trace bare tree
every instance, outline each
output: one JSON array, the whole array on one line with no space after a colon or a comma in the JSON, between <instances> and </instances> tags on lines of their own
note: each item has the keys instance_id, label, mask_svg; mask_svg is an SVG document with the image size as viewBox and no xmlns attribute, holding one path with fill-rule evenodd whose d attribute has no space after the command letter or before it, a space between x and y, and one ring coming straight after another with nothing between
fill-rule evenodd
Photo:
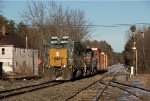
<instances>
[{"instance_id":1,"label":"bare tree","mask_svg":"<svg viewBox=\"0 0 150 101\"><path fill-rule=\"evenodd\" d=\"M46 5L42 2L36 1L38 2L33 1L35 2L28 2L28 4L27 8L22 14L24 21L32 26L30 26L29 36L30 40L34 41L35 42L34 45L40 48L40 46L42 46L50 36L54 36L54 35L59 37L64 36L68 36L72 38L72 39L76 41L80 41L86 36L88 36L89 29L90 28L85 25L88 25L87 21L86 21L84 12L81 10L75 10L68 8L64 9L62 6L62 5L55 3L57 2L49 1L47 5ZM35 39L31 38L31 31L33 35L34 34L36 37Z\"/></svg>"},{"instance_id":2,"label":"bare tree","mask_svg":"<svg viewBox=\"0 0 150 101\"><path fill-rule=\"evenodd\" d=\"M46 11L46 7L43 3L39 1L38 2L32 1L34 2L29 1L31 2L28 2L28 5L25 11L24 10L22 14L21 14L23 18L23 19L29 26L28 25L29 30L27 36L28 37L31 44L30 46L34 48L39 49L41 51L42 51L42 47L43 43L47 42L46 41L45 36L47 36L46 33L47 33L45 29L46 29L46 24L45 26L46 20L46 15L47 17L46 13L47 15Z\"/></svg>"},{"instance_id":3,"label":"bare tree","mask_svg":"<svg viewBox=\"0 0 150 101\"><path fill-rule=\"evenodd\" d=\"M49 8L50 6L49 10L51 11L49 18L49 24L54 25L54 26L56 30L56 35L58 36L62 36L66 35L70 37L74 40L77 41L81 41L81 40L83 37L88 35L88 28L84 25L87 25L87 22L86 21L84 12L81 10L74 10L69 8L69 7L65 9L60 5L56 5L53 3L49 3Z\"/></svg>"},{"instance_id":4,"label":"bare tree","mask_svg":"<svg viewBox=\"0 0 150 101\"><path fill-rule=\"evenodd\" d=\"M64 36L68 36L75 41L81 41L84 37L88 35L89 29L90 28L85 25L89 25L88 24L86 20L84 12L81 10L76 10L68 8L64 9L61 5L55 2L51 1L47 1L47 4L44 3L40 1L32 1L34 2L29 1L28 4L27 8L24 10L22 14L21 14L23 19L26 24L31 25L29 26L28 27L28 34L25 35L27 35L30 42L31 43L30 46L39 50L41 56L43 51L43 46L51 36L56 36L60 37Z\"/></svg>"}]
</instances>

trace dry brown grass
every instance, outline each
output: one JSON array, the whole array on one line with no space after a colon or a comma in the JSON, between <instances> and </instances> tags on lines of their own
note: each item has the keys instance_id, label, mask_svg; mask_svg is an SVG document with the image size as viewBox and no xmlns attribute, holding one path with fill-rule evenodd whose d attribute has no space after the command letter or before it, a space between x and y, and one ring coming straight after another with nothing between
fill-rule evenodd
<instances>
[{"instance_id":1,"label":"dry brown grass","mask_svg":"<svg viewBox=\"0 0 150 101\"><path fill-rule=\"evenodd\" d=\"M149 88L150 90L150 74L141 74L143 75L139 75L138 77L143 85Z\"/></svg>"}]
</instances>

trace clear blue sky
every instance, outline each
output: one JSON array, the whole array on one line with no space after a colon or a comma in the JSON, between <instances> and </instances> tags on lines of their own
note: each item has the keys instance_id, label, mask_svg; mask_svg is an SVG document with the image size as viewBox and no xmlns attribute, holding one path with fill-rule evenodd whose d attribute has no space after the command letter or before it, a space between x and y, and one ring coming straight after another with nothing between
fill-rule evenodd
<instances>
[{"instance_id":1,"label":"clear blue sky","mask_svg":"<svg viewBox=\"0 0 150 101\"><path fill-rule=\"evenodd\" d=\"M64 0L66 1L62 1L58 2L61 3L64 7L68 7L78 9L84 10L85 12L86 17L88 21L95 25L106 25L125 24L146 23L150 23L150 1L145 1L141 0L135 1L117 1L109 0L105 1L97 0L91 1L93 0L82 0L72 1ZM105 40L111 45L114 50L115 51L119 52L123 51L125 43L126 43L125 36L126 31L130 30L129 29L129 26L123 26L119 27L94 27L93 29L90 33L94 34L93 35L92 39L100 41L101 40ZM14 21L19 22L21 20L19 11L20 12L26 8L26 4L25 0L23 1L7 0L5 1L3 0L2 4L4 8L3 9L3 15L7 17L9 19L16 20ZM43 1L47 1L49 0L45 0ZM136 26L139 27L139 26L140 25Z\"/></svg>"}]
</instances>

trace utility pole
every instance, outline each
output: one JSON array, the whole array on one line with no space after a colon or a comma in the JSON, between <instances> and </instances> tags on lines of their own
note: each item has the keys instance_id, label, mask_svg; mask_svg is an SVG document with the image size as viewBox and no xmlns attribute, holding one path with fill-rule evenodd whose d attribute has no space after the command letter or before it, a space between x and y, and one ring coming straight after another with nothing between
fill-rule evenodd
<instances>
[{"instance_id":1,"label":"utility pole","mask_svg":"<svg viewBox=\"0 0 150 101\"><path fill-rule=\"evenodd\" d=\"M142 39L142 44L143 48L142 46L143 52L144 64L144 69L146 69L145 57L145 53L144 42L144 31L141 31Z\"/></svg>"},{"instance_id":2,"label":"utility pole","mask_svg":"<svg viewBox=\"0 0 150 101\"><path fill-rule=\"evenodd\" d=\"M26 36L26 48L27 52L26 57L27 60L26 61L27 67L28 65L28 38Z\"/></svg>"},{"instance_id":3,"label":"utility pole","mask_svg":"<svg viewBox=\"0 0 150 101\"><path fill-rule=\"evenodd\" d=\"M133 67L136 69L134 70L135 72L133 73L137 74L137 52L135 38L135 33L136 29L135 25L132 25L130 28L131 32L132 30L133 38L133 48L132 46L133 52Z\"/></svg>"}]
</instances>

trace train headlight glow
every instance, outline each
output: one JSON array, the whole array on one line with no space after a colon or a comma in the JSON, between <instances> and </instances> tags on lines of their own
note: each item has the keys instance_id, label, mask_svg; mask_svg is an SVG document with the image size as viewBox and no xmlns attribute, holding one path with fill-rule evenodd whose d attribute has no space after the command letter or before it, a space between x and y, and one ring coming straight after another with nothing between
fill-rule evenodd
<instances>
[{"instance_id":1,"label":"train headlight glow","mask_svg":"<svg viewBox=\"0 0 150 101\"><path fill-rule=\"evenodd\" d=\"M66 65L63 65L64 68L66 68Z\"/></svg>"}]
</instances>

